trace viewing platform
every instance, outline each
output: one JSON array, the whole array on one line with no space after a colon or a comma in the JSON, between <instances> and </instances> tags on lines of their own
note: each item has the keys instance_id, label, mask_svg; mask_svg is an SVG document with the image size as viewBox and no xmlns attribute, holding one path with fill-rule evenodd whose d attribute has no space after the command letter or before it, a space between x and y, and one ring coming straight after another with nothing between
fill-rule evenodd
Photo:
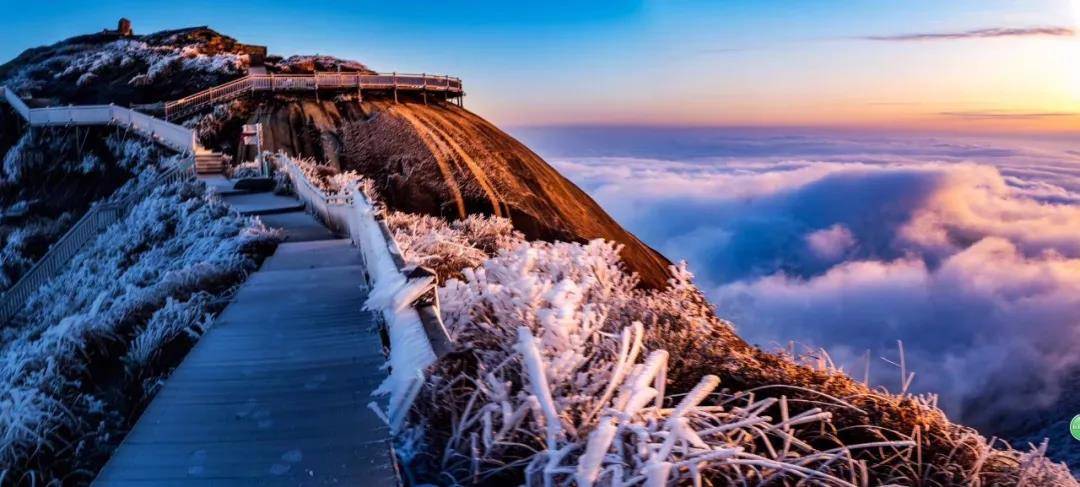
<instances>
[{"instance_id":1,"label":"viewing platform","mask_svg":"<svg viewBox=\"0 0 1080 487\"><path fill-rule=\"evenodd\" d=\"M362 100L365 91L382 93L397 99L399 92L421 93L426 98L428 94L440 95L447 101L455 99L459 102L464 95L463 84L459 78L440 75L418 74L380 73L375 74L331 72L317 72L313 74L265 74L251 72L242 78L166 103L164 107L166 121L189 115L219 103L231 100L256 91L283 92L317 92L324 91L345 92L354 90Z\"/></svg>"}]
</instances>

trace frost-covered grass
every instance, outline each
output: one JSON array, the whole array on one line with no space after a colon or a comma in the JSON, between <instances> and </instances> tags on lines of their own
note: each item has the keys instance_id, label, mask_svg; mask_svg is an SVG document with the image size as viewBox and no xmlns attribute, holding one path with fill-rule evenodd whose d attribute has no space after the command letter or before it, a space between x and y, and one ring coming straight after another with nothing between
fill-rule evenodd
<instances>
[{"instance_id":1,"label":"frost-covered grass","mask_svg":"<svg viewBox=\"0 0 1080 487\"><path fill-rule=\"evenodd\" d=\"M157 379L171 368L207 326L207 315L221 307L220 298L243 280L280 237L255 220L239 216L223 203L207 196L202 183L186 182L160 187L134 208L128 216L97 237L70 262L63 272L28 299L24 325L3 330L0 342L0 483L87 482L153 391Z\"/></svg>"},{"instance_id":2,"label":"frost-covered grass","mask_svg":"<svg viewBox=\"0 0 1080 487\"><path fill-rule=\"evenodd\" d=\"M160 149L132 135L126 138L118 132L102 137L105 142L94 147L79 142L74 131L38 131L34 134L24 133L4 155L0 176L0 291L13 285L81 215L93 201L106 196L134 175L139 174L148 166L162 159Z\"/></svg>"},{"instance_id":3,"label":"frost-covered grass","mask_svg":"<svg viewBox=\"0 0 1080 487\"><path fill-rule=\"evenodd\" d=\"M34 263L41 255L48 244L56 240L73 223L74 219L70 213L64 213L57 218L33 217L28 219L17 226L0 225L0 290L6 289L13 285Z\"/></svg>"},{"instance_id":4,"label":"frost-covered grass","mask_svg":"<svg viewBox=\"0 0 1080 487\"><path fill-rule=\"evenodd\" d=\"M512 247L516 243L524 241L524 236L515 230L509 220L470 214L466 219L449 222L441 218L425 215L417 215L398 212L387 212L386 219L388 226L393 229L394 237L404 254L410 256L413 263L427 267L435 271L442 282L451 277L460 277L463 269L478 267L499 249Z\"/></svg>"},{"instance_id":5,"label":"frost-covered grass","mask_svg":"<svg viewBox=\"0 0 1080 487\"><path fill-rule=\"evenodd\" d=\"M399 214L387 217L408 260L438 265L446 280L439 290L444 322L461 351L436 362L414 411L413 430L400 438L399 452L420 480L449 484L526 482L532 485L668 485L672 484L877 485L1077 485L1065 467L1045 459L1043 446L1021 451L950 422L930 399L870 389L829 366L807 367L789 357L761 352L736 339L730 325L717 318L684 267L673 267L670 285L664 290L641 290L621 266L617 247L609 243L526 242L503 221L474 217L473 223L444 223L429 217Z\"/></svg>"},{"instance_id":6,"label":"frost-covered grass","mask_svg":"<svg viewBox=\"0 0 1080 487\"><path fill-rule=\"evenodd\" d=\"M327 195L344 195L348 188L350 183L357 182L362 182L361 176L354 171L341 172L332 166L317 163L313 158L289 157L299 167L304 177L316 187L321 190ZM275 157L281 157L284 155L280 154Z\"/></svg>"}]
</instances>

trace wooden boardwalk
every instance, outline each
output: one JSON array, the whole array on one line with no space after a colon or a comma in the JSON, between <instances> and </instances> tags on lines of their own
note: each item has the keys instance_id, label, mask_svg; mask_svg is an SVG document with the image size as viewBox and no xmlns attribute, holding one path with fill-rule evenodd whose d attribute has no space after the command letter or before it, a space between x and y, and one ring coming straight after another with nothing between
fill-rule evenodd
<instances>
[{"instance_id":1,"label":"wooden boardwalk","mask_svg":"<svg viewBox=\"0 0 1080 487\"><path fill-rule=\"evenodd\" d=\"M363 286L363 267L359 253L348 240L322 238L314 218L300 212L273 217L291 236L257 272L251 275L213 326L170 377L93 484L103 486L176 485L394 485L398 483L391 459L388 428L365 406L386 374L380 368L385 361L374 314L360 310L368 291Z\"/></svg>"}]
</instances>

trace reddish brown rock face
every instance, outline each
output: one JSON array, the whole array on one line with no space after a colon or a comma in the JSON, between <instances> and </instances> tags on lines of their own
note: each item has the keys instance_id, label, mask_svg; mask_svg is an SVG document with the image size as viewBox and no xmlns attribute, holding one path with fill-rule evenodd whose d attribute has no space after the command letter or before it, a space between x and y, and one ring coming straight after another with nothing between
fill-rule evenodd
<instances>
[{"instance_id":1,"label":"reddish brown rock face","mask_svg":"<svg viewBox=\"0 0 1080 487\"><path fill-rule=\"evenodd\" d=\"M592 199L525 146L479 116L448 103L424 104L413 99L396 104L389 100L369 97L363 102L304 99L267 99L252 105L250 120L262 122L268 128L264 148L315 157L345 170L356 170L372 179L389 207L399 210L425 213L455 219L475 212L507 217L530 239L586 241L597 237L621 243L627 268L639 274L644 286L659 287L666 284L668 260L621 227Z\"/></svg>"}]
</instances>

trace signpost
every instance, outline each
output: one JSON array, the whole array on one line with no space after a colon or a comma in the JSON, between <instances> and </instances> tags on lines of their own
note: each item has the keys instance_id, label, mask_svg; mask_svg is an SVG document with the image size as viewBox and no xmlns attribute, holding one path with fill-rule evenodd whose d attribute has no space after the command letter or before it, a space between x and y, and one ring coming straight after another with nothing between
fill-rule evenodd
<instances>
[{"instance_id":1,"label":"signpost","mask_svg":"<svg viewBox=\"0 0 1080 487\"><path fill-rule=\"evenodd\" d=\"M263 157L261 145L262 139L262 123L255 124L247 124L243 125L242 133L243 143L246 145L252 145L256 146L257 155L256 159L259 163L263 176L269 176L269 172Z\"/></svg>"}]
</instances>

